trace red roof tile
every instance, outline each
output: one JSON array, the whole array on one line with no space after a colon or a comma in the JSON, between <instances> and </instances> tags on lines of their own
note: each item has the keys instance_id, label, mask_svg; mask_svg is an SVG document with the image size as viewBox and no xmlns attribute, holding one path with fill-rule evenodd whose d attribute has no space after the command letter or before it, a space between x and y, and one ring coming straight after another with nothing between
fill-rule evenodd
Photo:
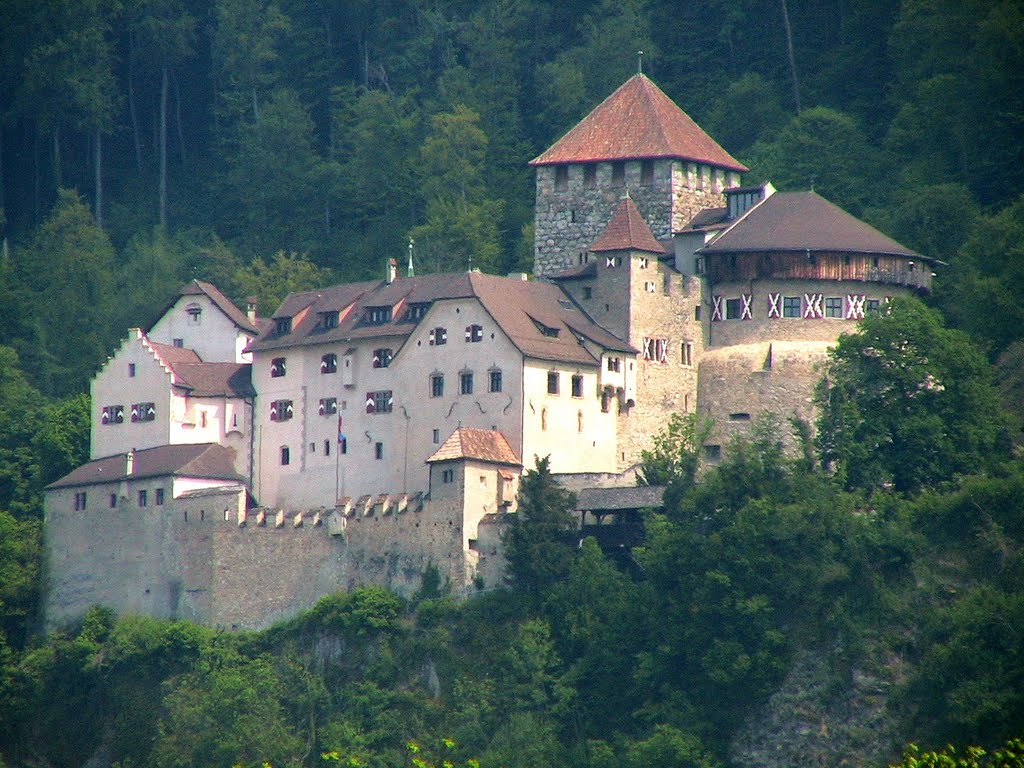
<instances>
[{"instance_id":1,"label":"red roof tile","mask_svg":"<svg viewBox=\"0 0 1024 768\"><path fill-rule=\"evenodd\" d=\"M913 258L924 258L813 192L776 192L752 208L701 250L708 254L760 251L823 251L895 255Z\"/></svg>"},{"instance_id":2,"label":"red roof tile","mask_svg":"<svg viewBox=\"0 0 1024 768\"><path fill-rule=\"evenodd\" d=\"M666 249L657 241L633 200L627 196L620 205L602 234L589 248L592 252L633 250L664 254Z\"/></svg>"},{"instance_id":3,"label":"red roof tile","mask_svg":"<svg viewBox=\"0 0 1024 768\"><path fill-rule=\"evenodd\" d=\"M520 461L501 432L494 430L484 430L459 427L451 435L431 457L427 459L427 463L464 459L473 459L508 465L521 465Z\"/></svg>"},{"instance_id":4,"label":"red roof tile","mask_svg":"<svg viewBox=\"0 0 1024 768\"><path fill-rule=\"evenodd\" d=\"M741 172L749 170L723 149L646 76L639 74L629 79L551 147L532 161L530 165L543 165L638 159L673 158L692 161Z\"/></svg>"},{"instance_id":5,"label":"red roof tile","mask_svg":"<svg viewBox=\"0 0 1024 768\"><path fill-rule=\"evenodd\" d=\"M174 365L199 363L203 361L193 349L163 344L151 341L147 337L146 341L153 350L165 364L173 369Z\"/></svg>"}]
</instances>

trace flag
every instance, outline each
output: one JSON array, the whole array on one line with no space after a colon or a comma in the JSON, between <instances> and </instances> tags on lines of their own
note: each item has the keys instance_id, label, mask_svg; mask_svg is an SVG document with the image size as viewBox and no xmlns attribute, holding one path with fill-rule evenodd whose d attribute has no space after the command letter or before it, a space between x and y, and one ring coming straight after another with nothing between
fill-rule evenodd
<instances>
[{"instance_id":1,"label":"flag","mask_svg":"<svg viewBox=\"0 0 1024 768\"><path fill-rule=\"evenodd\" d=\"M338 422L338 442L339 444L344 442L346 438L343 431L343 417L339 411Z\"/></svg>"}]
</instances>

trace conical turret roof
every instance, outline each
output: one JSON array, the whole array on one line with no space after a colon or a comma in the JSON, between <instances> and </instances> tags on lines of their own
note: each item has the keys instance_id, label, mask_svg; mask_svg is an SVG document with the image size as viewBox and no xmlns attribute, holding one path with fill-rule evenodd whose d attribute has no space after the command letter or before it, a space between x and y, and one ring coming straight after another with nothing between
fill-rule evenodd
<instances>
[{"instance_id":1,"label":"conical turret roof","mask_svg":"<svg viewBox=\"0 0 1024 768\"><path fill-rule=\"evenodd\" d=\"M643 251L660 254L665 253L665 249L657 240L632 199L628 197L622 201L602 235L589 247L592 252L627 250Z\"/></svg>"},{"instance_id":2,"label":"conical turret roof","mask_svg":"<svg viewBox=\"0 0 1024 768\"><path fill-rule=\"evenodd\" d=\"M571 163L664 158L682 159L740 172L749 170L723 149L645 75L637 74L629 79L551 147L531 162L534 166Z\"/></svg>"}]
</instances>

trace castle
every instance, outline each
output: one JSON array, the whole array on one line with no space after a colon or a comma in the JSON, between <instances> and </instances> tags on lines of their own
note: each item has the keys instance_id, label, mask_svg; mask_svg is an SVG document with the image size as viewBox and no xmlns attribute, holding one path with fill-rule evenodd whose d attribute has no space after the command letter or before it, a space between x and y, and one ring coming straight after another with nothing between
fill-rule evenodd
<instances>
[{"instance_id":1,"label":"castle","mask_svg":"<svg viewBox=\"0 0 1024 768\"><path fill-rule=\"evenodd\" d=\"M638 73L532 163L536 173L534 278L470 273L414 276L390 261L384 279L292 294L267 319L237 308L214 286L196 280L186 286L149 329L133 329L94 379L91 460L46 489L47 622L53 625L100 601L122 611L186 618L228 628L261 627L299 611L331 591L376 583L410 594L432 567L460 594L501 582L501 532L516 504L519 477L539 456L572 489L631 485L639 457L673 412L701 412L715 420L704 458L714 463L729 438L765 411L808 419L819 364L839 335L898 293L930 290L931 260L905 248L812 192L776 192L770 185L740 186L744 167L714 142L648 78Z\"/></svg>"}]
</instances>

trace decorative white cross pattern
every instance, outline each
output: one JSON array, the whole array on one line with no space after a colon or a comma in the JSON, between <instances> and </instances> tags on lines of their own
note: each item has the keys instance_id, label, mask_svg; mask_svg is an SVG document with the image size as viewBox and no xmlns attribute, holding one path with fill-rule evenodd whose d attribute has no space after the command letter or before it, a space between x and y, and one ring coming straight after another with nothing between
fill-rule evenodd
<instances>
[{"instance_id":1,"label":"decorative white cross pattern","mask_svg":"<svg viewBox=\"0 0 1024 768\"><path fill-rule=\"evenodd\" d=\"M823 304L824 298L823 294L808 294L804 293L804 307L803 318L821 319L824 318L824 308Z\"/></svg>"},{"instance_id":2,"label":"decorative white cross pattern","mask_svg":"<svg viewBox=\"0 0 1024 768\"><path fill-rule=\"evenodd\" d=\"M741 294L741 300L742 304L741 309L741 320L752 320L752 294Z\"/></svg>"},{"instance_id":3,"label":"decorative white cross pattern","mask_svg":"<svg viewBox=\"0 0 1024 768\"><path fill-rule=\"evenodd\" d=\"M866 295L847 295L847 304L846 319L863 319L865 316L865 311Z\"/></svg>"},{"instance_id":4,"label":"decorative white cross pattern","mask_svg":"<svg viewBox=\"0 0 1024 768\"><path fill-rule=\"evenodd\" d=\"M668 360L668 343L667 339L655 339L655 348L656 358L659 363L667 364Z\"/></svg>"},{"instance_id":5,"label":"decorative white cross pattern","mask_svg":"<svg viewBox=\"0 0 1024 768\"><path fill-rule=\"evenodd\" d=\"M712 321L721 321L723 318L723 304L724 300L721 295L713 296Z\"/></svg>"},{"instance_id":6,"label":"decorative white cross pattern","mask_svg":"<svg viewBox=\"0 0 1024 768\"><path fill-rule=\"evenodd\" d=\"M768 318L782 318L782 310L783 306L781 293L769 293L768 296L769 303L768 310Z\"/></svg>"}]
</instances>

